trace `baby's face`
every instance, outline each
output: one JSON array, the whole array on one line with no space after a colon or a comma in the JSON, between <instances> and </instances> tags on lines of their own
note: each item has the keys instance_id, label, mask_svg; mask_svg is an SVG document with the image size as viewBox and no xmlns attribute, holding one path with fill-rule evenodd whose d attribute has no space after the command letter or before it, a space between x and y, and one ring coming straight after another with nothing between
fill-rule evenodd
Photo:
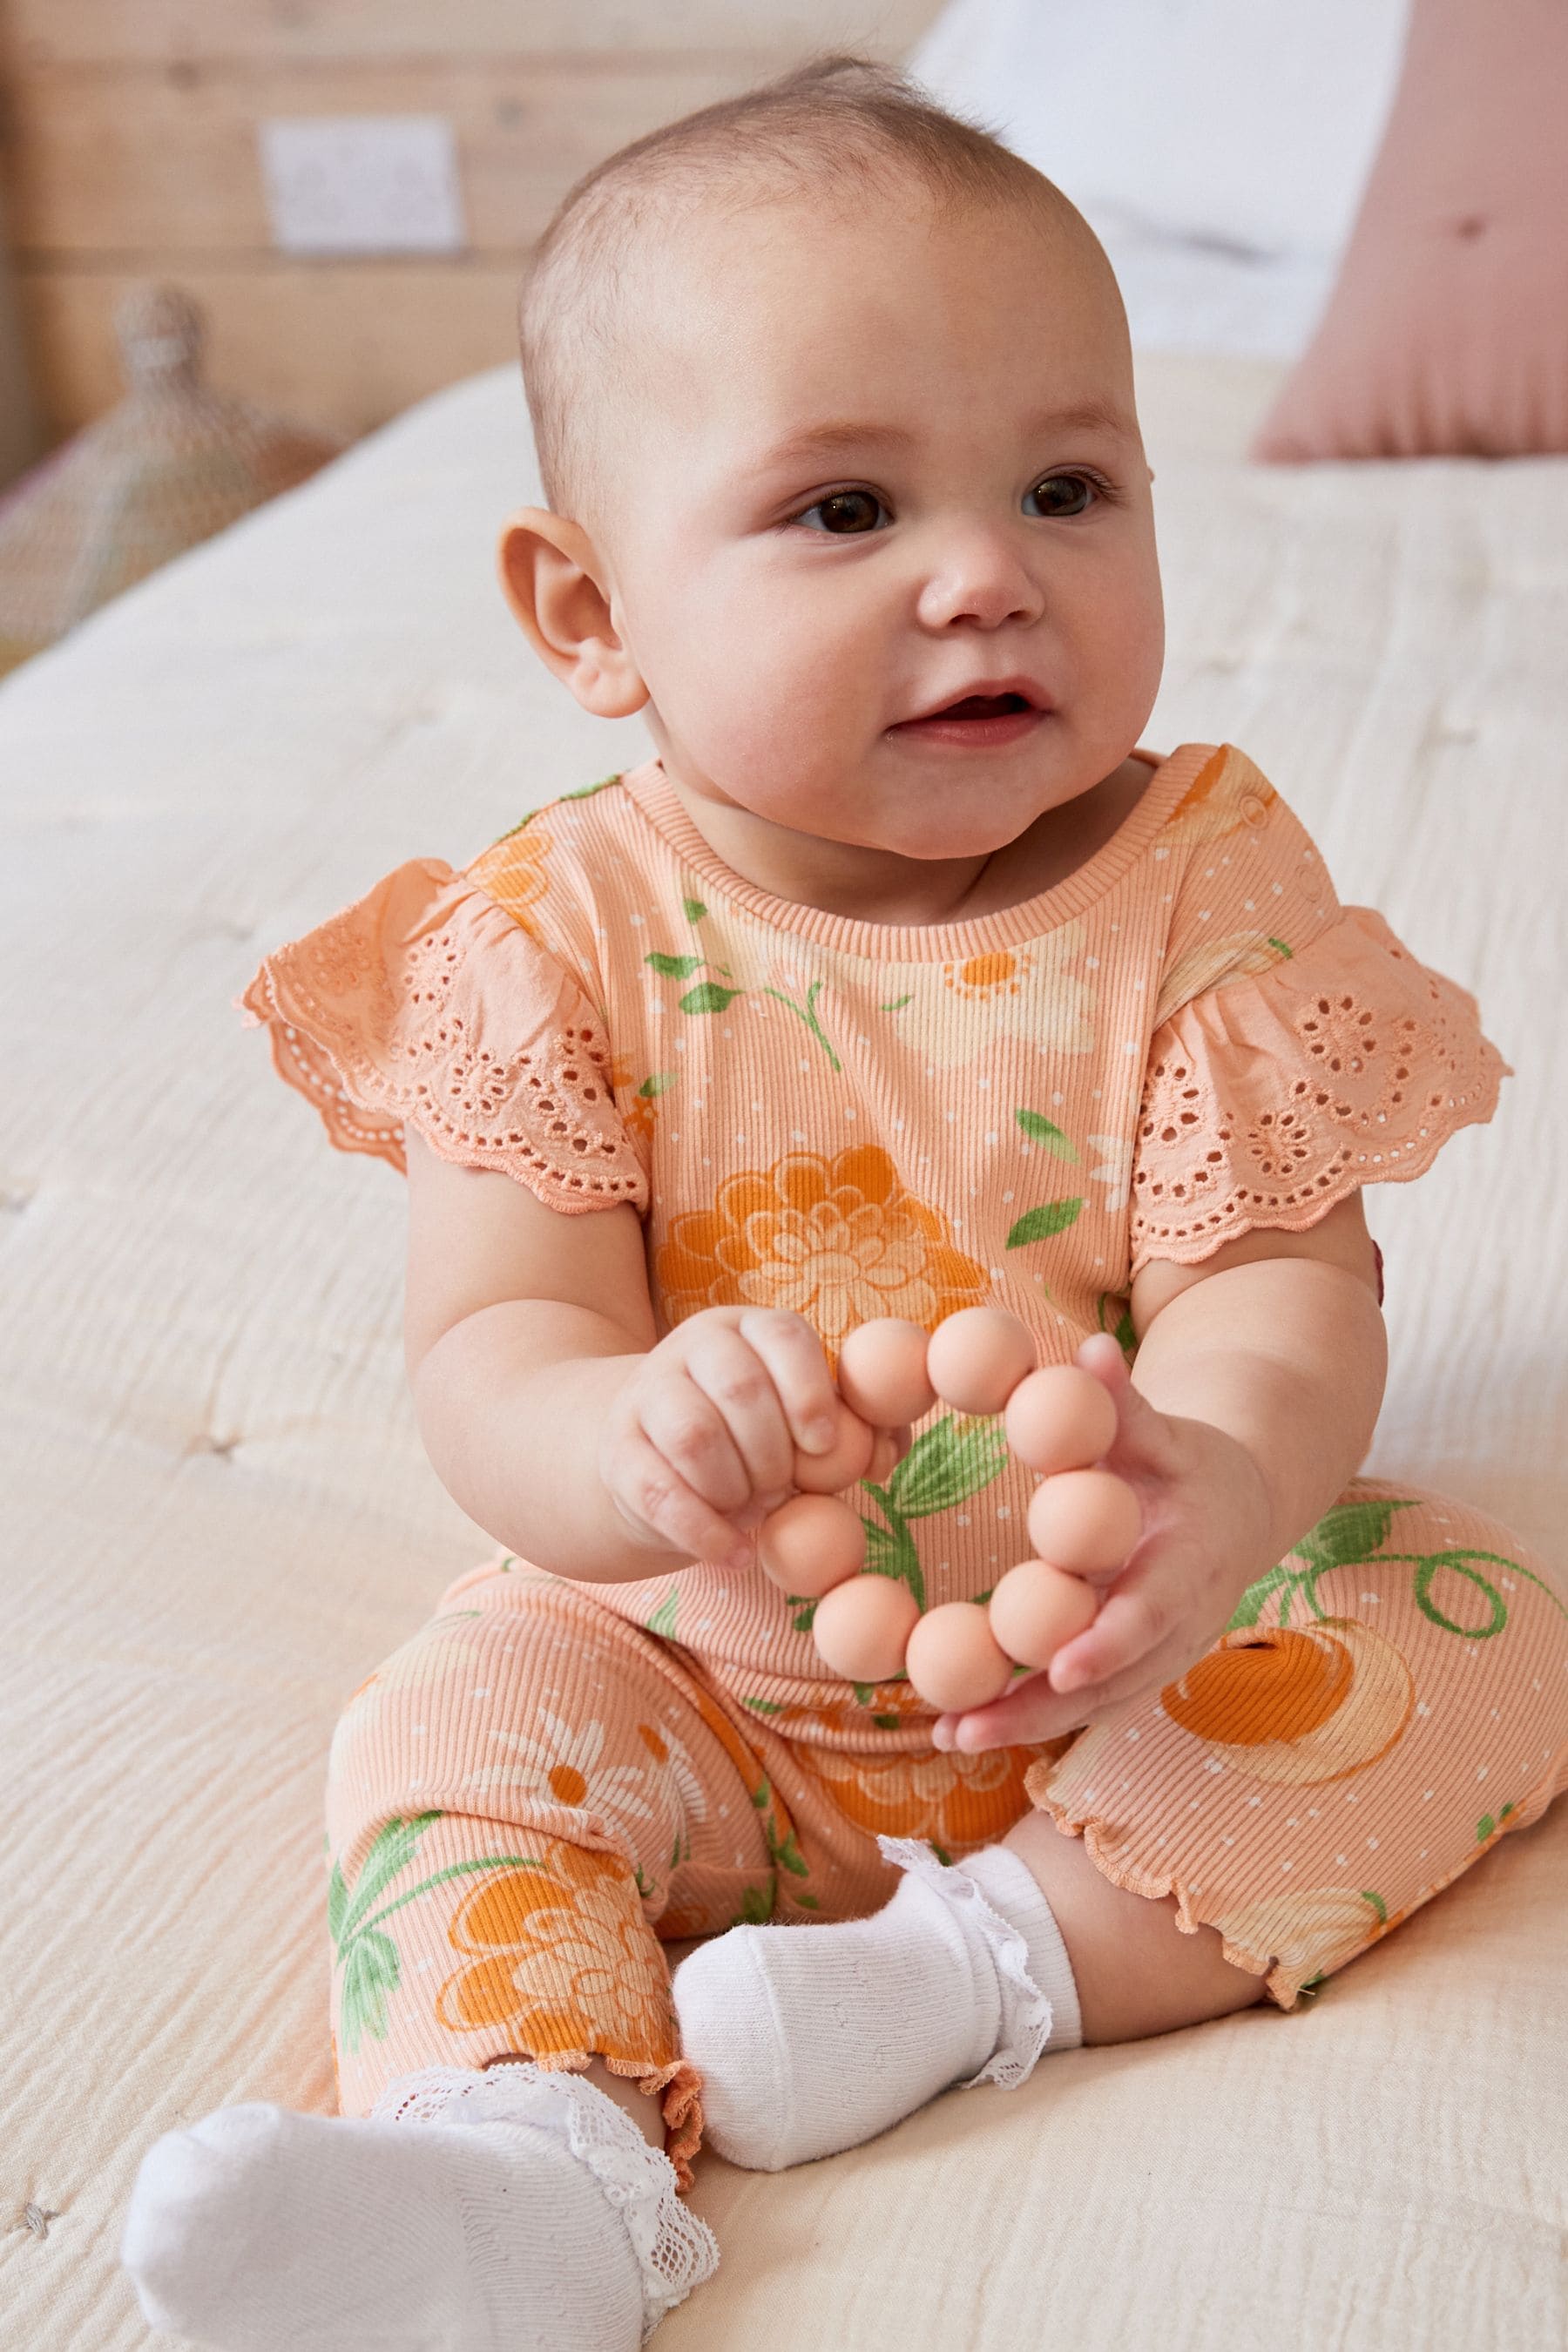
<instances>
[{"instance_id":1,"label":"baby's face","mask_svg":"<svg viewBox=\"0 0 1568 2352\"><path fill-rule=\"evenodd\" d=\"M689 792L805 834L924 860L986 855L1116 770L1139 740L1159 687L1164 632L1147 465L1137 428L1126 331L1115 300L1050 223L1001 205L939 225L915 196L836 215L786 205L704 223L658 257L635 303L636 407L603 416L612 490L592 530L609 573L615 623L651 699L645 714L668 773ZM1010 720L920 725L927 713L1009 685L1030 705Z\"/></svg>"}]
</instances>

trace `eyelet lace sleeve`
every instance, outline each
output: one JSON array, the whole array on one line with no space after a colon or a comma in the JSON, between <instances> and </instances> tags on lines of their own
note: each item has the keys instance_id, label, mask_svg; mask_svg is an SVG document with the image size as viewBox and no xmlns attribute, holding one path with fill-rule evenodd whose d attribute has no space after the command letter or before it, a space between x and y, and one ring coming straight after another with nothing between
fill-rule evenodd
<instances>
[{"instance_id":1,"label":"eyelet lace sleeve","mask_svg":"<svg viewBox=\"0 0 1568 2352\"><path fill-rule=\"evenodd\" d=\"M236 1003L252 1026L267 1024L278 1072L315 1104L335 1148L379 1156L405 1173L405 1128L411 1125L444 1160L515 1177L550 1205L571 1213L630 1201L641 1213L648 1200L647 1172L614 1101L605 1028L568 968L481 890L437 859L404 863L360 899L266 958Z\"/></svg>"},{"instance_id":2,"label":"eyelet lace sleeve","mask_svg":"<svg viewBox=\"0 0 1568 2352\"><path fill-rule=\"evenodd\" d=\"M1153 1257L1194 1264L1242 1232L1258 1227L1303 1231L1363 1184L1411 1180L1426 1170L1440 1146L1458 1128L1490 1119L1507 1066L1480 1031L1474 998L1415 959L1373 910L1349 906L1300 952L1260 973L1242 972L1187 1002L1154 1032L1137 1132L1131 1197L1132 1274Z\"/></svg>"}]
</instances>

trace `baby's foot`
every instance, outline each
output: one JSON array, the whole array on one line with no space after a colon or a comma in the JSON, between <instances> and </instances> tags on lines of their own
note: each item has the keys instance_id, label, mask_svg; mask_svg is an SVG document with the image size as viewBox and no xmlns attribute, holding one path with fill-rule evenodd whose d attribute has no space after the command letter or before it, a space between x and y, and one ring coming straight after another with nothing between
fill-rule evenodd
<instances>
[{"instance_id":1,"label":"baby's foot","mask_svg":"<svg viewBox=\"0 0 1568 2352\"><path fill-rule=\"evenodd\" d=\"M710 2231L678 2200L674 2168L615 2101L580 2074L544 2071L530 2062L480 2073L438 2068L394 2082L367 2119L321 2117L260 2104L228 2106L160 2139L145 2155L133 2189L121 2252L151 2325L234 2352L633 2352L663 2315L713 2272L719 2256Z\"/></svg>"},{"instance_id":2,"label":"baby's foot","mask_svg":"<svg viewBox=\"0 0 1568 2352\"><path fill-rule=\"evenodd\" d=\"M994 1845L950 1869L917 1841L878 1837L882 1854L907 1873L884 1909L867 1918L830 1926L737 1927L695 1949L672 1974L684 2054L702 2072L706 2141L734 2164L771 2171L847 2148L880 2133L953 2083L1021 2084L1046 2046L1073 2046L1080 2036L1071 1966L1047 1900L1021 1859L1008 1848Z\"/></svg>"}]
</instances>

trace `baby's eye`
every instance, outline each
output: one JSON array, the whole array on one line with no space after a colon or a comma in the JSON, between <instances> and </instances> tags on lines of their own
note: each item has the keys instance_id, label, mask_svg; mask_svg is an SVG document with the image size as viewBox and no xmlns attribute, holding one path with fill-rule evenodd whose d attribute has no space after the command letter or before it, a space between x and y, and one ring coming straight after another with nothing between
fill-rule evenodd
<instances>
[{"instance_id":1,"label":"baby's eye","mask_svg":"<svg viewBox=\"0 0 1568 2352\"><path fill-rule=\"evenodd\" d=\"M876 495L862 489L850 489L831 494L805 510L794 520L809 527L833 535L862 535L875 528L877 516L885 511ZM814 516L822 518L814 524L809 519Z\"/></svg>"},{"instance_id":2,"label":"baby's eye","mask_svg":"<svg viewBox=\"0 0 1568 2352\"><path fill-rule=\"evenodd\" d=\"M1094 482L1086 475L1063 472L1042 478L1026 495L1026 499L1037 499L1042 500L1041 510L1047 519L1070 518L1086 511L1088 499L1098 494Z\"/></svg>"}]
</instances>

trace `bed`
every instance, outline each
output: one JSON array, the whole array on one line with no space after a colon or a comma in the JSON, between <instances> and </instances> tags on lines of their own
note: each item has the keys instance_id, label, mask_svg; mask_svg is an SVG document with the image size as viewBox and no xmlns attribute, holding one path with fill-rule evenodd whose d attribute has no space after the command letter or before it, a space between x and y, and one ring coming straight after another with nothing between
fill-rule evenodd
<instances>
[{"instance_id":1,"label":"bed","mask_svg":"<svg viewBox=\"0 0 1568 2352\"><path fill-rule=\"evenodd\" d=\"M383 1165L331 1155L229 1004L258 958L414 853L461 862L537 802L645 756L641 723L588 719L532 659L491 583L495 524L536 489L520 386L504 369L439 394L288 497L133 592L0 688L6 1108L0 1150L3 1576L0 1739L6 1819L0 1889L0 2343L29 2352L124 2352L150 2342L115 2252L133 2168L156 2134L222 2103L262 2098L330 2113L321 1783L340 1704L489 1543L445 1496L419 1447L400 1364L402 1181ZM1568 1805L1516 1838L1293 2015L1258 2011L1147 2043L1054 2058L1021 2091L951 2094L867 2147L774 2178L702 2159L694 2200L722 2247L719 2275L663 2326L659 2352L1075 2348L1075 2352L1546 2349L1568 2340L1568 2137L1562 2087ZM1317 835L1345 898L1378 905L1419 955L1473 987L1516 1075L1493 1126L1459 1134L1422 1183L1370 1195L1387 1264L1394 1370L1370 1468L1438 1484L1500 1514L1563 1568L1568 1381L1560 1300L1568 1268L1568 954L1561 909L1568 683L1568 460L1253 467L1239 455L1281 364L1145 352L1138 371L1169 603L1169 666L1146 743L1234 740L1280 785Z\"/></svg>"}]
</instances>

